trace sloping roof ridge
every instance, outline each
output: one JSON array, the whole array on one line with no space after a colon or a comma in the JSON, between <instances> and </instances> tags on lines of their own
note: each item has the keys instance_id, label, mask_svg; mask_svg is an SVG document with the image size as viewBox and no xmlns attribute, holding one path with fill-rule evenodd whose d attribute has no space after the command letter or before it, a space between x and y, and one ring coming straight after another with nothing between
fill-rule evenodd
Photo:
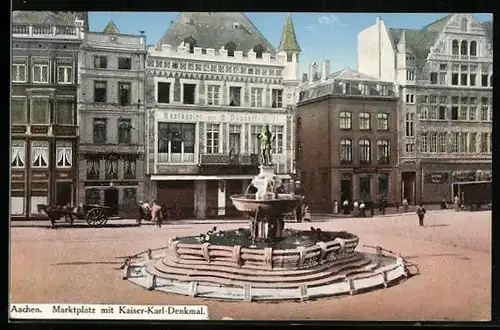
<instances>
[{"instance_id":1,"label":"sloping roof ridge","mask_svg":"<svg viewBox=\"0 0 500 330\"><path fill-rule=\"evenodd\" d=\"M272 47L272 51L276 51L275 47L265 36L258 28L253 22L244 12L240 12L242 16L246 19L255 30L263 39L265 41Z\"/></svg>"},{"instance_id":2,"label":"sloping roof ridge","mask_svg":"<svg viewBox=\"0 0 500 330\"><path fill-rule=\"evenodd\" d=\"M426 30L426 31L440 23L446 22L455 14L451 13L453 14L449 14L433 22L426 25L422 28L420 29L421 31ZM444 29L444 25L443 27L438 29L441 31L437 31L435 32L440 32Z\"/></svg>"}]
</instances>

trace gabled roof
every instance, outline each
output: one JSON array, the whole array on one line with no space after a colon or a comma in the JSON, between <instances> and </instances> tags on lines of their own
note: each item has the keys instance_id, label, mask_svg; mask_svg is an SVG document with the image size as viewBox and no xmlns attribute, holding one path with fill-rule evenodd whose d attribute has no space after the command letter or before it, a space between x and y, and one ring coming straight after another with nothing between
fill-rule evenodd
<instances>
[{"instance_id":1,"label":"gabled roof","mask_svg":"<svg viewBox=\"0 0 500 330\"><path fill-rule=\"evenodd\" d=\"M118 34L119 32L119 31L117 27L113 21L110 21L107 25L103 31L103 33L108 34Z\"/></svg>"},{"instance_id":2,"label":"gabled roof","mask_svg":"<svg viewBox=\"0 0 500 330\"><path fill-rule=\"evenodd\" d=\"M196 47L218 49L230 42L236 44L236 50L241 51L245 54L255 46L260 44L268 53L275 54L275 49L271 44L261 33L257 28L243 13L231 12L182 12L159 41L157 45L168 44L173 47L177 47L187 38L192 37L196 42Z\"/></svg>"},{"instance_id":3,"label":"gabled roof","mask_svg":"<svg viewBox=\"0 0 500 330\"><path fill-rule=\"evenodd\" d=\"M292 20L290 14L288 14L283 31L281 41L278 49L284 51L299 52L302 50L301 49L297 41Z\"/></svg>"},{"instance_id":4,"label":"gabled roof","mask_svg":"<svg viewBox=\"0 0 500 330\"><path fill-rule=\"evenodd\" d=\"M14 23L20 23L53 26L60 26L69 25L73 26L77 18L84 21L84 30L88 32L88 13L86 12L53 11L13 11L12 18Z\"/></svg>"},{"instance_id":5,"label":"gabled roof","mask_svg":"<svg viewBox=\"0 0 500 330\"><path fill-rule=\"evenodd\" d=\"M379 81L379 80L373 77L354 71L350 69L344 69L333 73L328 76L328 80L332 79L343 80L350 80L371 81Z\"/></svg>"}]
</instances>

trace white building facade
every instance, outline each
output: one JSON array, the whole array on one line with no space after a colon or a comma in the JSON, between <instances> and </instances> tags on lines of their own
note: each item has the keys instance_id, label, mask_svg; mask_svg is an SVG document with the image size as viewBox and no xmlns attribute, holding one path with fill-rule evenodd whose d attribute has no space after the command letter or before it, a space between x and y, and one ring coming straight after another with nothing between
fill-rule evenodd
<instances>
[{"instance_id":1,"label":"white building facade","mask_svg":"<svg viewBox=\"0 0 500 330\"><path fill-rule=\"evenodd\" d=\"M420 202L427 203L440 202L443 198L450 202L457 192L455 184L464 181L491 180L493 55L492 50L491 22L478 23L472 14L451 14L419 30L390 29L378 18L376 24L362 31L358 36L358 70L363 73L395 82L399 86L401 107L399 122L399 160L401 176L401 199L406 198L413 204Z\"/></svg>"},{"instance_id":2,"label":"white building facade","mask_svg":"<svg viewBox=\"0 0 500 330\"><path fill-rule=\"evenodd\" d=\"M191 31L179 45L162 44L149 48L146 64L147 86L147 136L146 181L149 200L157 199L167 206L169 217L174 219L195 217L200 218L235 215L229 195L244 193L250 181L258 173L259 155L259 141L257 137L267 123L275 137L272 152L277 174L288 183L294 170L294 139L293 109L297 95L296 90L299 83L298 59L299 51L282 51L272 55L268 51L274 52L261 37L248 49L238 49L237 45L245 42L225 42L219 49L204 48ZM220 13L233 19L225 24L239 33L243 29L250 30L251 26L242 13ZM206 19L206 15L219 15L219 13L184 13L177 19L191 24ZM291 25L290 16L286 24Z\"/></svg>"}]
</instances>

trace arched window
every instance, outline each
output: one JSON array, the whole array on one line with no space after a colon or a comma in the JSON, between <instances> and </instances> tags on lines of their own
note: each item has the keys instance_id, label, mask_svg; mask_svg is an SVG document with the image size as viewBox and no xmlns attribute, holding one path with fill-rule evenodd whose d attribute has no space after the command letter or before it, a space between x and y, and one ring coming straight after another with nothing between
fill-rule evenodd
<instances>
[{"instance_id":1,"label":"arched window","mask_svg":"<svg viewBox=\"0 0 500 330\"><path fill-rule=\"evenodd\" d=\"M189 37L185 39L184 40L185 45L189 47L189 53L194 53L194 48L196 45L196 41L193 37Z\"/></svg>"},{"instance_id":2,"label":"arched window","mask_svg":"<svg viewBox=\"0 0 500 330\"><path fill-rule=\"evenodd\" d=\"M476 41L471 41L470 46L470 48L469 55L473 56L477 56L477 45Z\"/></svg>"},{"instance_id":3,"label":"arched window","mask_svg":"<svg viewBox=\"0 0 500 330\"><path fill-rule=\"evenodd\" d=\"M465 17L463 20L462 18L461 25L461 30L463 31L467 31L468 23L468 21Z\"/></svg>"},{"instance_id":4,"label":"arched window","mask_svg":"<svg viewBox=\"0 0 500 330\"><path fill-rule=\"evenodd\" d=\"M232 42L230 42L225 45L225 48L227 51L228 56L234 57L234 53L236 49L236 45Z\"/></svg>"},{"instance_id":5,"label":"arched window","mask_svg":"<svg viewBox=\"0 0 500 330\"><path fill-rule=\"evenodd\" d=\"M360 159L360 163L364 163L366 164L371 162L371 148L370 141L366 139L363 139L359 141Z\"/></svg>"},{"instance_id":6,"label":"arched window","mask_svg":"<svg viewBox=\"0 0 500 330\"><path fill-rule=\"evenodd\" d=\"M466 42L465 40L461 42L460 53L462 55L467 55L468 49L468 45L467 40Z\"/></svg>"},{"instance_id":7,"label":"arched window","mask_svg":"<svg viewBox=\"0 0 500 330\"><path fill-rule=\"evenodd\" d=\"M254 46L253 50L256 54L256 58L262 58L262 56L265 50L263 46L259 44L259 45Z\"/></svg>"},{"instance_id":8,"label":"arched window","mask_svg":"<svg viewBox=\"0 0 500 330\"><path fill-rule=\"evenodd\" d=\"M459 44L458 40L453 40L452 43L452 55L459 55Z\"/></svg>"}]
</instances>

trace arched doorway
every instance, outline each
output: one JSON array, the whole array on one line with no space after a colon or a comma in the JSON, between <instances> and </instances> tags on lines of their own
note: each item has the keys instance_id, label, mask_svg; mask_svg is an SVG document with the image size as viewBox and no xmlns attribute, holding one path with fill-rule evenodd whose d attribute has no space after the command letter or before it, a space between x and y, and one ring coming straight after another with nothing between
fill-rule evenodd
<instances>
[{"instance_id":1,"label":"arched doorway","mask_svg":"<svg viewBox=\"0 0 500 330\"><path fill-rule=\"evenodd\" d=\"M116 215L118 212L119 196L119 192L117 188L111 187L104 190L104 205L110 207L110 210L109 215L112 216Z\"/></svg>"}]
</instances>

